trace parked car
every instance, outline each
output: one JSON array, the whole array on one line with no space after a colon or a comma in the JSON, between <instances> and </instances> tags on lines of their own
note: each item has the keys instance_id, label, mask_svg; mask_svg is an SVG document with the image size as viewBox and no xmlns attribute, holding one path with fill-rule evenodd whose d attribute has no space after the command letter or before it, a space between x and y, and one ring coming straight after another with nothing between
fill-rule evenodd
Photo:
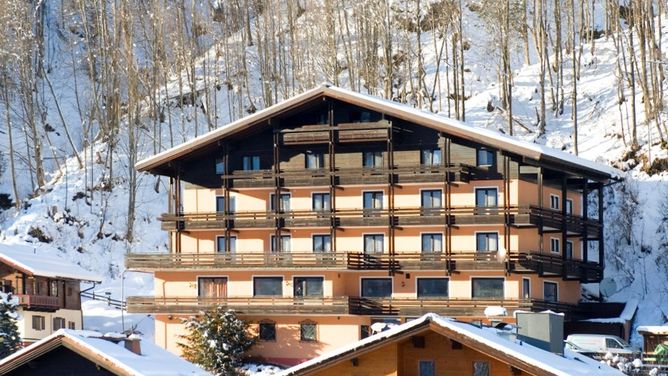
<instances>
[{"instance_id":1,"label":"parked car","mask_svg":"<svg viewBox=\"0 0 668 376\"><path fill-rule=\"evenodd\" d=\"M631 346L624 340L617 336L611 335L589 334L570 334L566 340L566 346L570 349L577 352L585 354L599 354L603 355L609 353L629 358L634 358L640 356L640 350Z\"/></svg>"}]
</instances>

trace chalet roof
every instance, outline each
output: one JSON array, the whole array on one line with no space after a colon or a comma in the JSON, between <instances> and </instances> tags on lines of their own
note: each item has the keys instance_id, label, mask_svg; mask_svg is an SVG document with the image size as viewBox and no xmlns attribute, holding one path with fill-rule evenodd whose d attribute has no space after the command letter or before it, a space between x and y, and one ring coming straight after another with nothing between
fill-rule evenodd
<instances>
[{"instance_id":1,"label":"chalet roof","mask_svg":"<svg viewBox=\"0 0 668 376\"><path fill-rule=\"evenodd\" d=\"M414 108L407 105L329 85L322 85L212 131L141 161L136 164L138 171L150 171L166 163L177 159L205 146L210 145L238 132L265 121L271 117L320 97L327 97L335 99L438 130L451 135L499 149L518 154L530 160L555 163L577 171L582 171L600 179L617 178L622 177L622 172L611 167L578 157L571 154L540 145L523 141L492 131L468 125L460 121Z\"/></svg>"},{"instance_id":2,"label":"chalet roof","mask_svg":"<svg viewBox=\"0 0 668 376\"><path fill-rule=\"evenodd\" d=\"M661 326L640 326L637 328L637 332L641 334L668 335L668 323Z\"/></svg>"},{"instance_id":3,"label":"chalet roof","mask_svg":"<svg viewBox=\"0 0 668 376\"><path fill-rule=\"evenodd\" d=\"M528 372L549 376L574 376L583 375L620 376L624 374L604 364L599 363L592 359L571 352L567 353L567 357L563 357L520 341L516 342L500 336L497 329L488 327L479 327L430 313L414 320L369 337L347 346L332 351L281 372L277 376L306 375L311 372L358 356L362 353L376 349L388 343L408 337L423 329L428 328L449 338L453 338L464 345L477 350L491 357Z\"/></svg>"},{"instance_id":4,"label":"chalet roof","mask_svg":"<svg viewBox=\"0 0 668 376\"><path fill-rule=\"evenodd\" d=\"M0 361L0 374L4 374L23 365L32 360L59 347L63 346L94 363L98 364L117 375L130 376L211 376L210 373L153 344L148 341L140 341L141 355L126 349L122 340L117 343L105 338L101 333L89 331L61 329L51 335L5 358Z\"/></svg>"},{"instance_id":5,"label":"chalet roof","mask_svg":"<svg viewBox=\"0 0 668 376\"><path fill-rule=\"evenodd\" d=\"M101 282L102 280L100 276L84 269L80 266L70 262L54 254L45 252L27 245L0 243L0 262L18 270L30 276L37 276L51 278L79 280L84 281Z\"/></svg>"}]
</instances>

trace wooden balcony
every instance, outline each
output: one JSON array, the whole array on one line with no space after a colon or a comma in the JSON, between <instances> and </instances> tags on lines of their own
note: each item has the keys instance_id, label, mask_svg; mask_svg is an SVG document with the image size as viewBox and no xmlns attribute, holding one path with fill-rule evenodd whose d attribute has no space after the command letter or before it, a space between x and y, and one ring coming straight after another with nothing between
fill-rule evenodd
<instances>
[{"instance_id":1,"label":"wooden balcony","mask_svg":"<svg viewBox=\"0 0 668 376\"><path fill-rule=\"evenodd\" d=\"M523 252L518 255L517 266L517 271L526 270L537 273L542 276L547 275L560 276L567 280L578 280L584 283L599 282L603 279L603 269L599 263L574 259L565 259L560 255L551 255L534 252Z\"/></svg>"},{"instance_id":2,"label":"wooden balcony","mask_svg":"<svg viewBox=\"0 0 668 376\"><path fill-rule=\"evenodd\" d=\"M347 253L281 253L237 252L235 253L133 253L126 255L125 262L126 268L133 270L151 271L162 270L201 270L224 269L276 269L287 270L294 269L345 270L347 266Z\"/></svg>"},{"instance_id":3,"label":"wooden balcony","mask_svg":"<svg viewBox=\"0 0 668 376\"><path fill-rule=\"evenodd\" d=\"M58 297L50 296L35 295L25 294L17 294L13 296L16 296L19 300L19 305L28 310L39 311L45 311L52 312L57 310L61 308L61 301Z\"/></svg>"},{"instance_id":4,"label":"wooden balcony","mask_svg":"<svg viewBox=\"0 0 668 376\"><path fill-rule=\"evenodd\" d=\"M235 310L238 314L255 315L277 314L336 315L350 314L355 315L388 316L418 316L431 312L446 316L483 316L485 308L492 306L501 306L507 309L509 316L515 310L529 310L540 311L548 309L569 314L577 309L575 306L556 302L548 302L537 300L497 299L405 298L389 298L339 297L309 298L277 297L234 297L228 298L130 296L127 300L128 313L175 314L192 314L212 309L216 306L221 306Z\"/></svg>"},{"instance_id":5,"label":"wooden balcony","mask_svg":"<svg viewBox=\"0 0 668 376\"><path fill-rule=\"evenodd\" d=\"M586 228L589 238L597 238L601 224L595 220L586 220L580 216L572 215L563 216L561 212L534 206L513 206L509 208L497 207L456 206L449 208L396 208L391 212L387 209L339 209L335 211L325 210L320 211L306 210L295 210L278 213L271 211L239 211L229 214L213 212L185 213L181 214L165 213L158 219L162 221L162 229L167 231L184 230L210 230L223 229L227 227L240 229L249 228L273 228L278 225L289 228L346 227L372 227L396 225L404 226L444 225L449 221L452 226L504 225L507 214L510 225L517 227L537 227L542 226L544 231L557 231L565 221L569 236L583 234Z\"/></svg>"},{"instance_id":6,"label":"wooden balcony","mask_svg":"<svg viewBox=\"0 0 668 376\"><path fill-rule=\"evenodd\" d=\"M347 314L349 305L347 297L321 298L264 297L250 297L218 298L196 297L152 297L132 296L127 298L127 313L191 314L212 309L216 306L222 306L234 310L240 314L309 314L336 315Z\"/></svg>"}]
</instances>

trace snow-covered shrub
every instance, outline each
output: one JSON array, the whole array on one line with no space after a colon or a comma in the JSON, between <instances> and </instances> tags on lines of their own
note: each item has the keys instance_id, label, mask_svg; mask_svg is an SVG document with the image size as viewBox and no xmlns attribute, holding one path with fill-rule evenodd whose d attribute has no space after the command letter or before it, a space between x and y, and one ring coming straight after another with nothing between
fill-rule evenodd
<instances>
[{"instance_id":1,"label":"snow-covered shrub","mask_svg":"<svg viewBox=\"0 0 668 376\"><path fill-rule=\"evenodd\" d=\"M239 368L243 365L242 361L246 352L255 344L256 338L249 334L247 323L237 317L234 311L218 306L214 310L204 313L202 317L193 317L183 320L188 334L180 337L186 342L177 344L182 348L184 358L196 364L217 375L238 375L242 374Z\"/></svg>"},{"instance_id":2,"label":"snow-covered shrub","mask_svg":"<svg viewBox=\"0 0 668 376\"><path fill-rule=\"evenodd\" d=\"M17 351L21 346L21 342L16 321L18 316L16 310L18 302L16 298L13 297L11 293L6 293L0 292L0 358L3 358Z\"/></svg>"}]
</instances>

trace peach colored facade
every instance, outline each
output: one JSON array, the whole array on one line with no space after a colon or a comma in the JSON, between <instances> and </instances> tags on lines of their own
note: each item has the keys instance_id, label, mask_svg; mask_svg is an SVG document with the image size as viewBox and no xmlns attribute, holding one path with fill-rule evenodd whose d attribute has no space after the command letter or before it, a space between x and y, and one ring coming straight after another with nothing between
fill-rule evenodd
<instances>
[{"instance_id":1,"label":"peach colored facade","mask_svg":"<svg viewBox=\"0 0 668 376\"><path fill-rule=\"evenodd\" d=\"M466 320L513 320L513 310L561 310L567 313L580 301L580 283L601 280L602 237L602 182L607 178L567 161L531 161L505 144L487 145L403 118L389 118L382 112L372 112L370 122L361 122L360 107L327 100L310 109L285 115L276 122L261 122L227 138L221 136L216 146L188 147L192 156L168 156L143 170L170 176L169 212L162 216L163 228L170 232L170 254L161 256L128 255L127 267L155 273L155 296L129 298L129 310L156 314L156 343L178 354L175 338L184 333L180 319L219 303L237 310L261 339L251 355L269 362L291 365L366 336L377 321L404 322L429 311ZM324 111L329 108L328 125L311 125L312 111ZM508 309L504 317L485 317L484 308L498 305ZM583 195L599 191L598 216L590 216L593 200L583 201ZM360 141L352 141L346 130L355 128ZM302 131L315 145L292 136ZM271 245L278 235L282 240Z\"/></svg>"}]
</instances>

